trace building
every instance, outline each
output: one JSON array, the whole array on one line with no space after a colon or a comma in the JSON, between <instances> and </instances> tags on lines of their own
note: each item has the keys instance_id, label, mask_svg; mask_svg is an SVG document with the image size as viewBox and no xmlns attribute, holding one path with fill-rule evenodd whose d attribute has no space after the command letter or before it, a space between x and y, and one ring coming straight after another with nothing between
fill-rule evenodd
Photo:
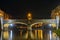
<instances>
[{"instance_id":1,"label":"building","mask_svg":"<svg viewBox=\"0 0 60 40\"><path fill-rule=\"evenodd\" d=\"M8 19L11 18L11 15L6 13L0 9L0 16L3 16L4 19Z\"/></svg>"},{"instance_id":2,"label":"building","mask_svg":"<svg viewBox=\"0 0 60 40\"><path fill-rule=\"evenodd\" d=\"M51 18L54 19L57 17L55 16L59 16L60 19L60 5L58 6L53 10L52 10L51 14Z\"/></svg>"}]
</instances>

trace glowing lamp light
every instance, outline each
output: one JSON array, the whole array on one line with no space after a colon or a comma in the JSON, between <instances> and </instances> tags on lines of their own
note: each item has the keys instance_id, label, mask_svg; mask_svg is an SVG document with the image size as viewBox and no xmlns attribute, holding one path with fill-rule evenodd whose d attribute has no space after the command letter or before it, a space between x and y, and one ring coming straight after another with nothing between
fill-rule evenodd
<instances>
[{"instance_id":1,"label":"glowing lamp light","mask_svg":"<svg viewBox=\"0 0 60 40\"><path fill-rule=\"evenodd\" d=\"M30 13L29 12L27 16L28 20L31 20L32 18L32 14Z\"/></svg>"},{"instance_id":2,"label":"glowing lamp light","mask_svg":"<svg viewBox=\"0 0 60 40\"><path fill-rule=\"evenodd\" d=\"M28 16L31 16L31 13L28 13Z\"/></svg>"},{"instance_id":3,"label":"glowing lamp light","mask_svg":"<svg viewBox=\"0 0 60 40\"><path fill-rule=\"evenodd\" d=\"M56 24L48 24L48 26L52 27L50 26L55 27L56 27Z\"/></svg>"},{"instance_id":4,"label":"glowing lamp light","mask_svg":"<svg viewBox=\"0 0 60 40\"><path fill-rule=\"evenodd\" d=\"M0 14L0 16L3 16L3 14Z\"/></svg>"},{"instance_id":5,"label":"glowing lamp light","mask_svg":"<svg viewBox=\"0 0 60 40\"><path fill-rule=\"evenodd\" d=\"M4 27L8 27L10 25L8 24L4 24Z\"/></svg>"},{"instance_id":6,"label":"glowing lamp light","mask_svg":"<svg viewBox=\"0 0 60 40\"><path fill-rule=\"evenodd\" d=\"M59 13L56 13L57 16L59 16Z\"/></svg>"},{"instance_id":7,"label":"glowing lamp light","mask_svg":"<svg viewBox=\"0 0 60 40\"><path fill-rule=\"evenodd\" d=\"M15 26L12 24L10 24L10 26Z\"/></svg>"}]
</instances>

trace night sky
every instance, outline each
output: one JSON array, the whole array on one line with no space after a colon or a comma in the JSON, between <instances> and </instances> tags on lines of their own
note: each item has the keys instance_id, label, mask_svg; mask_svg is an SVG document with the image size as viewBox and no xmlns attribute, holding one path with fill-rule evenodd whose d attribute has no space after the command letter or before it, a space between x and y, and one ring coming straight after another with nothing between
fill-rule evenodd
<instances>
[{"instance_id":1,"label":"night sky","mask_svg":"<svg viewBox=\"0 0 60 40\"><path fill-rule=\"evenodd\" d=\"M51 12L53 9L57 7L58 4L59 6L60 2L59 0L0 0L0 9L1 9L8 14L12 15L14 18L26 18L26 14L29 12L31 12L33 16L33 18L42 18L40 19L46 18L50 18Z\"/></svg>"}]
</instances>

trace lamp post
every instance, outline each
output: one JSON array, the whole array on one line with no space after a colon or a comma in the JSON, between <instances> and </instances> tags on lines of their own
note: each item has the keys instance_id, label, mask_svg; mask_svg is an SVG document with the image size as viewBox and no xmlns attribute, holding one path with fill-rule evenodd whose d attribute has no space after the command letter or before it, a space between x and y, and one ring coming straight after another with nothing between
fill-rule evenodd
<instances>
[{"instance_id":1,"label":"lamp post","mask_svg":"<svg viewBox=\"0 0 60 40\"><path fill-rule=\"evenodd\" d=\"M3 31L3 14L0 13L0 17L1 23L1 28Z\"/></svg>"},{"instance_id":2,"label":"lamp post","mask_svg":"<svg viewBox=\"0 0 60 40\"><path fill-rule=\"evenodd\" d=\"M56 18L57 30L59 26L59 13L56 13Z\"/></svg>"},{"instance_id":3,"label":"lamp post","mask_svg":"<svg viewBox=\"0 0 60 40\"><path fill-rule=\"evenodd\" d=\"M30 26L32 18L32 14L30 13L27 14L28 24L28 38L31 39L32 37L32 28Z\"/></svg>"}]
</instances>

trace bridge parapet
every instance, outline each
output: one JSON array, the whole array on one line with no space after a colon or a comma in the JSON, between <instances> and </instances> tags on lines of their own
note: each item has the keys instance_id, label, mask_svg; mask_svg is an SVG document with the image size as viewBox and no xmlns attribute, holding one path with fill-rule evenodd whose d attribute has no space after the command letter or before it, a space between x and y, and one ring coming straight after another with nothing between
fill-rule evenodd
<instances>
[{"instance_id":1,"label":"bridge parapet","mask_svg":"<svg viewBox=\"0 0 60 40\"><path fill-rule=\"evenodd\" d=\"M32 24L35 23L43 22L44 23L56 23L56 19L34 19L33 21L32 19Z\"/></svg>"}]
</instances>

